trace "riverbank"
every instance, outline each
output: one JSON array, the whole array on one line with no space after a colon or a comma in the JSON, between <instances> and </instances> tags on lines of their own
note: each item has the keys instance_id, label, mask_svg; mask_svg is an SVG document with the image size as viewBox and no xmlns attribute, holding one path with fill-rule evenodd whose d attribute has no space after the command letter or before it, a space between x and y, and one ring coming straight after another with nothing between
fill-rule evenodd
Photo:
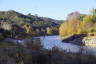
<instances>
[{"instance_id":1,"label":"riverbank","mask_svg":"<svg viewBox=\"0 0 96 64\"><path fill-rule=\"evenodd\" d=\"M96 64L96 57L92 55L84 54L83 54L80 52L76 53L68 52L64 50L62 50L57 47L52 47L52 48L51 50L43 48L41 44L36 44L29 42L31 43L27 43L29 44L25 47L19 44L17 45L16 43L15 45L13 44L8 45L6 46L7 45L0 46L0 63L3 64L20 64L18 63L23 64ZM7 44L9 44L8 42Z\"/></svg>"}]
</instances>

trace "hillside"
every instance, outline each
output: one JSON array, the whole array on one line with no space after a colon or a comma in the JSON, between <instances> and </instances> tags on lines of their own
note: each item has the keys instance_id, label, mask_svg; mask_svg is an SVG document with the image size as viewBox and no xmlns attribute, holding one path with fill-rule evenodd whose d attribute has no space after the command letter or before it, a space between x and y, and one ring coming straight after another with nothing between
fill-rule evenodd
<instances>
[{"instance_id":1,"label":"hillside","mask_svg":"<svg viewBox=\"0 0 96 64\"><path fill-rule=\"evenodd\" d=\"M60 25L62 22L62 21L57 20L45 17L41 17L34 15L30 15L32 14L25 15L21 13L17 12L13 10L9 10L11 11L0 11L0 31L1 39L4 38L10 37L13 38L17 37L15 38L23 37L24 36L25 38L25 34L29 35L30 33L30 37L31 36L35 35L33 36L48 35L53 35L58 34L58 29Z\"/></svg>"},{"instance_id":2,"label":"hillside","mask_svg":"<svg viewBox=\"0 0 96 64\"><path fill-rule=\"evenodd\" d=\"M63 21L56 20L49 18L44 17L40 17L33 15L25 15L21 13L17 12L13 10L9 10L11 11L0 11L0 21L5 21L15 24L21 25L27 23L31 24L33 27L43 27L48 26L46 27L51 26L59 26L59 24Z\"/></svg>"}]
</instances>

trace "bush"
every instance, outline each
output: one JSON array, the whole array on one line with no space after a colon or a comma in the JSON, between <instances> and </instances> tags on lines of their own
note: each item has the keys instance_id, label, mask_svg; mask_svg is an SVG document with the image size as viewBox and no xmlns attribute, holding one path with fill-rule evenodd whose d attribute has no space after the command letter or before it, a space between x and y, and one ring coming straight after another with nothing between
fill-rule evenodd
<instances>
[{"instance_id":1,"label":"bush","mask_svg":"<svg viewBox=\"0 0 96 64\"><path fill-rule=\"evenodd\" d=\"M3 40L4 38L4 37L0 32L0 40Z\"/></svg>"}]
</instances>

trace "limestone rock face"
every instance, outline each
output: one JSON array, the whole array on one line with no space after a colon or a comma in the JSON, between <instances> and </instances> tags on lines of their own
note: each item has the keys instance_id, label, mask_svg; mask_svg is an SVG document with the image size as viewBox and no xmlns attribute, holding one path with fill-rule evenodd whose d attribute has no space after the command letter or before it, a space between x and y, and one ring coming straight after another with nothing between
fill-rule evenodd
<instances>
[{"instance_id":1,"label":"limestone rock face","mask_svg":"<svg viewBox=\"0 0 96 64\"><path fill-rule=\"evenodd\" d=\"M85 37L83 40L83 41L86 47L87 46L92 47L96 47L96 37L92 36L90 37Z\"/></svg>"},{"instance_id":2,"label":"limestone rock face","mask_svg":"<svg viewBox=\"0 0 96 64\"><path fill-rule=\"evenodd\" d=\"M10 24L6 22L0 22L0 28L6 30L11 30L12 28L11 24Z\"/></svg>"}]
</instances>

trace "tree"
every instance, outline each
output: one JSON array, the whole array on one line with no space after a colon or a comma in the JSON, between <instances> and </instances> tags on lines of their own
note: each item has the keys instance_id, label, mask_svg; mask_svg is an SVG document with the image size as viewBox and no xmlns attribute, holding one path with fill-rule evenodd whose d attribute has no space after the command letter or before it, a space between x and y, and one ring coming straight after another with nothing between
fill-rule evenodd
<instances>
[{"instance_id":1,"label":"tree","mask_svg":"<svg viewBox=\"0 0 96 64\"><path fill-rule=\"evenodd\" d=\"M86 15L85 14L82 14L76 18L80 21L83 21L83 19Z\"/></svg>"},{"instance_id":2,"label":"tree","mask_svg":"<svg viewBox=\"0 0 96 64\"><path fill-rule=\"evenodd\" d=\"M92 16L88 15L84 17L83 20L83 24L84 26L87 22L88 23L92 21Z\"/></svg>"},{"instance_id":3,"label":"tree","mask_svg":"<svg viewBox=\"0 0 96 64\"><path fill-rule=\"evenodd\" d=\"M46 30L48 32L45 32L49 35L52 34L52 29L49 27L47 27Z\"/></svg>"},{"instance_id":4,"label":"tree","mask_svg":"<svg viewBox=\"0 0 96 64\"><path fill-rule=\"evenodd\" d=\"M24 28L26 32L26 33L35 35L35 32L31 26L27 24L26 25L25 23Z\"/></svg>"},{"instance_id":5,"label":"tree","mask_svg":"<svg viewBox=\"0 0 96 64\"><path fill-rule=\"evenodd\" d=\"M63 36L67 35L67 28L68 30L67 25L68 27L68 22L66 21L62 24L61 25L59 29L59 35L61 36Z\"/></svg>"},{"instance_id":6,"label":"tree","mask_svg":"<svg viewBox=\"0 0 96 64\"><path fill-rule=\"evenodd\" d=\"M68 14L67 20L74 19L78 19L78 18L81 14L77 11L75 12L71 12L73 13Z\"/></svg>"},{"instance_id":7,"label":"tree","mask_svg":"<svg viewBox=\"0 0 96 64\"><path fill-rule=\"evenodd\" d=\"M71 34L72 35L77 33L79 26L79 21L77 20L69 20L68 23L68 34Z\"/></svg>"},{"instance_id":8,"label":"tree","mask_svg":"<svg viewBox=\"0 0 96 64\"><path fill-rule=\"evenodd\" d=\"M91 11L91 15L94 16L96 16L96 9L94 7Z\"/></svg>"},{"instance_id":9,"label":"tree","mask_svg":"<svg viewBox=\"0 0 96 64\"><path fill-rule=\"evenodd\" d=\"M75 19L76 20L70 19L72 20L69 20L65 22L60 26L59 31L60 36L62 36L73 35L76 34L78 31L79 25L79 21Z\"/></svg>"},{"instance_id":10,"label":"tree","mask_svg":"<svg viewBox=\"0 0 96 64\"><path fill-rule=\"evenodd\" d=\"M28 13L28 16L31 16L31 13Z\"/></svg>"},{"instance_id":11,"label":"tree","mask_svg":"<svg viewBox=\"0 0 96 64\"><path fill-rule=\"evenodd\" d=\"M86 31L86 32L90 32L90 28L91 29L93 25L93 20L92 22L93 17L89 15L88 15L84 17L82 23L82 29Z\"/></svg>"}]
</instances>

